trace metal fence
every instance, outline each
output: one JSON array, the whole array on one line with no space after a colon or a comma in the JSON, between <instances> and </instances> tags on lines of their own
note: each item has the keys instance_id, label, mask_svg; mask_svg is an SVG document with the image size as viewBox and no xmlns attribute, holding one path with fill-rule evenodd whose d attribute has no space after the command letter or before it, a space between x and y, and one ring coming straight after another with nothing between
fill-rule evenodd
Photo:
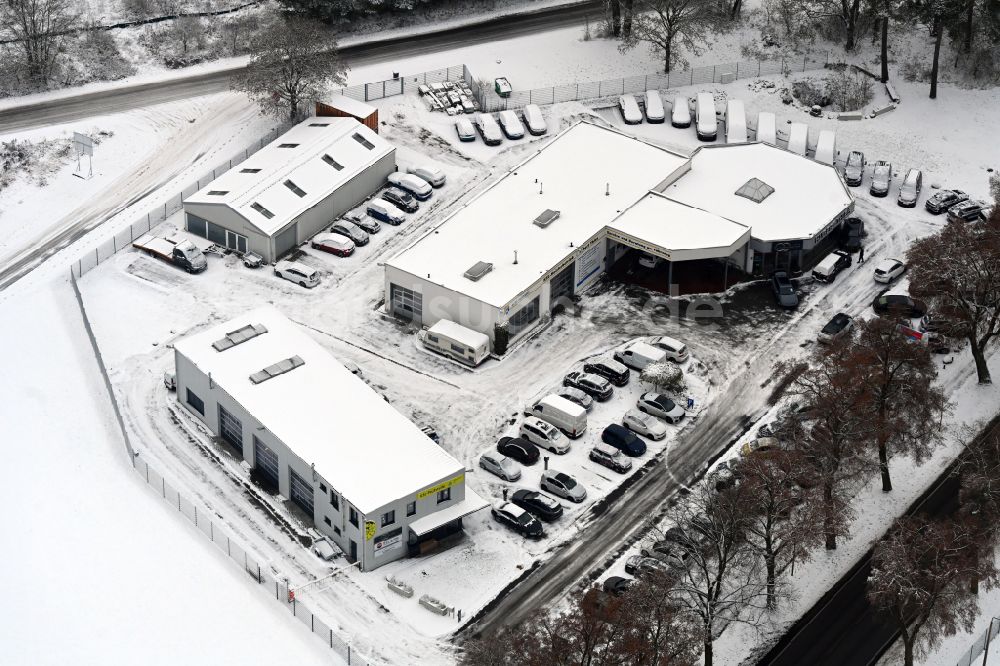
<instances>
[{"instance_id":1,"label":"metal fence","mask_svg":"<svg viewBox=\"0 0 1000 666\"><path fill-rule=\"evenodd\" d=\"M666 73L657 73L591 82L580 82L543 88L515 91L505 98L500 97L492 88L469 81L476 99L484 111L496 111L520 108L528 104L546 105L570 101L592 100L688 85L715 83L728 83L735 80L775 74L785 74L823 68L830 62L830 52L820 56L808 54L800 58L787 58L758 61L740 61Z\"/></svg>"},{"instance_id":2,"label":"metal fence","mask_svg":"<svg viewBox=\"0 0 1000 666\"><path fill-rule=\"evenodd\" d=\"M288 128L283 125L272 130L252 144L229 159L221 162L202 176L192 181L178 192L168 198L167 202L149 210L137 218L127 227L120 230L93 250L83 255L71 265L72 274L78 278L124 249L129 248L134 240L147 233L155 226L177 211L181 209L183 200L194 193L229 169L243 161L276 138Z\"/></svg>"},{"instance_id":3,"label":"metal fence","mask_svg":"<svg viewBox=\"0 0 1000 666\"><path fill-rule=\"evenodd\" d=\"M396 76L386 80L359 84L334 91L334 94L340 94L361 101L370 101L403 94L409 90L413 90L422 85L451 81L465 80L467 69L465 65L458 65L404 76Z\"/></svg>"},{"instance_id":4,"label":"metal fence","mask_svg":"<svg viewBox=\"0 0 1000 666\"><path fill-rule=\"evenodd\" d=\"M267 564L258 561L222 528L213 521L210 513L205 510L199 511L198 505L186 498L133 449L128 433L121 416L120 408L89 320L77 282L76 264L71 272L70 280L85 328L119 426L126 450L134 469L145 481L148 487L166 503L191 522L204 537L208 539L231 559L233 563L241 567L250 580L279 603L350 666L370 666L375 662L353 650L350 644L337 635L332 628L310 610L307 605L297 599L288 600L288 580Z\"/></svg>"},{"instance_id":5,"label":"metal fence","mask_svg":"<svg viewBox=\"0 0 1000 666\"><path fill-rule=\"evenodd\" d=\"M989 626L973 643L965 654L956 662L956 666L973 666L974 661L978 661L979 655L983 653L988 643L993 641L1000 632L1000 618L992 618Z\"/></svg>"}]
</instances>

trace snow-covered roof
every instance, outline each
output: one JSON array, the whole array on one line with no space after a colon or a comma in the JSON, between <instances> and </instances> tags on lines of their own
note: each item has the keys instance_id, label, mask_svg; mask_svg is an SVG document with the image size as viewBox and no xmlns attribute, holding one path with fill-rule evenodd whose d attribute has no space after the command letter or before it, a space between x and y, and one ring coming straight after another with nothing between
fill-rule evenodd
<instances>
[{"instance_id":1,"label":"snow-covered roof","mask_svg":"<svg viewBox=\"0 0 1000 666\"><path fill-rule=\"evenodd\" d=\"M441 319L428 330L429 333L439 334L466 345L472 349L477 349L483 346L489 347L490 340L488 336L480 332L472 330L450 320L445 319Z\"/></svg>"},{"instance_id":2,"label":"snow-covered roof","mask_svg":"<svg viewBox=\"0 0 1000 666\"><path fill-rule=\"evenodd\" d=\"M464 467L301 329L272 306L265 306L180 340L174 348L204 373L211 373L212 380L309 465L314 463L317 472L362 513L368 514L393 501L418 492L446 478L464 473ZM266 332L219 352L212 345L228 334L250 324L264 326ZM249 377L275 363L297 356L303 363L278 375L255 384Z\"/></svg>"},{"instance_id":3,"label":"snow-covered roof","mask_svg":"<svg viewBox=\"0 0 1000 666\"><path fill-rule=\"evenodd\" d=\"M366 118L376 111L376 108L363 102L356 100L345 95L332 95L329 97L320 101L320 103L357 117L362 118Z\"/></svg>"},{"instance_id":4,"label":"snow-covered roof","mask_svg":"<svg viewBox=\"0 0 1000 666\"><path fill-rule=\"evenodd\" d=\"M685 164L685 157L610 129L582 122L564 131L408 248L385 263L496 307L504 307L623 211ZM493 270L475 282L463 276L465 272L478 261L493 263ZM559 217L543 228L533 222L547 209L559 212Z\"/></svg>"},{"instance_id":5,"label":"snow-covered roof","mask_svg":"<svg viewBox=\"0 0 1000 666\"><path fill-rule=\"evenodd\" d=\"M390 144L353 118L327 117L313 117L297 125L186 199L185 203L220 204L231 208L266 235L273 235L305 211L325 199L339 187L394 150Z\"/></svg>"},{"instance_id":6,"label":"snow-covered roof","mask_svg":"<svg viewBox=\"0 0 1000 666\"><path fill-rule=\"evenodd\" d=\"M662 191L669 198L710 212L750 227L753 238L766 242L810 238L825 227L854 201L835 168L760 142L743 144L710 146L698 149L691 157L691 169ZM752 178L756 178L773 188L774 192L758 203L735 193Z\"/></svg>"},{"instance_id":7,"label":"snow-covered roof","mask_svg":"<svg viewBox=\"0 0 1000 666\"><path fill-rule=\"evenodd\" d=\"M701 209L673 201L656 192L651 192L608 224L608 236L619 240L627 240L630 245L647 244L646 250L670 260L681 261L729 256L750 239L750 228Z\"/></svg>"}]
</instances>

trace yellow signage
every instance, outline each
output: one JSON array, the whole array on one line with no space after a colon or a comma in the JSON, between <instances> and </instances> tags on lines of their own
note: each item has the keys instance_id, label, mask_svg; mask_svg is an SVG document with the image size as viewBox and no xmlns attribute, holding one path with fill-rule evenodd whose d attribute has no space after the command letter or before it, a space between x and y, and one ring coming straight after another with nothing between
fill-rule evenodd
<instances>
[{"instance_id":1,"label":"yellow signage","mask_svg":"<svg viewBox=\"0 0 1000 666\"><path fill-rule=\"evenodd\" d=\"M373 521L365 521L365 537L366 541L371 540L374 536L376 532L376 523Z\"/></svg>"},{"instance_id":2,"label":"yellow signage","mask_svg":"<svg viewBox=\"0 0 1000 666\"><path fill-rule=\"evenodd\" d=\"M453 478L440 483L432 487L426 489L418 493L416 497L419 500L429 496L434 495L441 491L462 483L464 480L464 473Z\"/></svg>"}]
</instances>

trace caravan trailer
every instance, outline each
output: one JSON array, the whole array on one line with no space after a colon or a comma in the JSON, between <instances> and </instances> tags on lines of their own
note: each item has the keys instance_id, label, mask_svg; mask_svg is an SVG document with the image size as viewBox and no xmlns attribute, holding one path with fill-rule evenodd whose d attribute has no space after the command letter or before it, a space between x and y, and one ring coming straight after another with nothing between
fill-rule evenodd
<instances>
[{"instance_id":1,"label":"caravan trailer","mask_svg":"<svg viewBox=\"0 0 1000 666\"><path fill-rule=\"evenodd\" d=\"M832 166L834 165L837 153L836 148L836 134L834 130L821 130L818 137L817 142L814 159L818 162Z\"/></svg>"},{"instance_id":2,"label":"caravan trailer","mask_svg":"<svg viewBox=\"0 0 1000 666\"><path fill-rule=\"evenodd\" d=\"M806 155L808 135L808 126L804 123L791 123L788 145L788 150L794 153L804 156Z\"/></svg>"},{"instance_id":3,"label":"caravan trailer","mask_svg":"<svg viewBox=\"0 0 1000 666\"><path fill-rule=\"evenodd\" d=\"M726 144L747 143L747 132L744 107L742 100L729 100L727 104L726 113Z\"/></svg>"},{"instance_id":4,"label":"caravan trailer","mask_svg":"<svg viewBox=\"0 0 1000 666\"><path fill-rule=\"evenodd\" d=\"M756 141L764 143L773 146L777 146L776 125L776 121L775 114L771 112L759 112L757 122Z\"/></svg>"},{"instance_id":5,"label":"caravan trailer","mask_svg":"<svg viewBox=\"0 0 1000 666\"><path fill-rule=\"evenodd\" d=\"M490 340L487 335L467 328L449 320L442 319L428 329L422 330L418 335L425 347L433 351L452 358L464 364L474 367L479 365L490 354Z\"/></svg>"},{"instance_id":6,"label":"caravan trailer","mask_svg":"<svg viewBox=\"0 0 1000 666\"><path fill-rule=\"evenodd\" d=\"M710 93L698 93L696 103L696 126L698 139L702 141L715 141L717 137L717 122L714 96Z\"/></svg>"}]
</instances>

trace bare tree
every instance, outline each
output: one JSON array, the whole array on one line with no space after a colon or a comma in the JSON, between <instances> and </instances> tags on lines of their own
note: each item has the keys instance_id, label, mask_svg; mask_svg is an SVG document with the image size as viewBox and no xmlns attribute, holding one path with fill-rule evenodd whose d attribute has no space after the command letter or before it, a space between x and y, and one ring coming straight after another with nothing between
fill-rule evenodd
<instances>
[{"instance_id":1,"label":"bare tree","mask_svg":"<svg viewBox=\"0 0 1000 666\"><path fill-rule=\"evenodd\" d=\"M629 35L623 35L618 49L623 53L645 42L654 53L663 53L665 72L670 72L673 65L681 62L679 49L684 48L698 54L702 45L706 40L710 29L716 25L718 17L712 0L641 0L633 20L632 29Z\"/></svg>"},{"instance_id":2,"label":"bare tree","mask_svg":"<svg viewBox=\"0 0 1000 666\"><path fill-rule=\"evenodd\" d=\"M36 85L45 86L52 77L58 56L61 37L79 25L79 16L74 10L74 2L70 0L0 0L0 25L20 47L24 60L24 70L28 81Z\"/></svg>"},{"instance_id":3,"label":"bare tree","mask_svg":"<svg viewBox=\"0 0 1000 666\"><path fill-rule=\"evenodd\" d=\"M907 517L897 521L883 540L877 543L874 550L872 570L869 576L867 594L874 608L891 621L900 632L904 647L904 666L913 666L915 648L919 645L932 648L944 636L954 634L960 629L971 632L977 613L976 597L968 593L965 582L972 576L984 573L976 572L975 543L974 533L959 521L949 520L932 521L924 517Z\"/></svg>"},{"instance_id":4,"label":"bare tree","mask_svg":"<svg viewBox=\"0 0 1000 666\"><path fill-rule=\"evenodd\" d=\"M976 436L967 436L968 444L956 462L960 481L958 517L974 532L977 545L976 558L991 562L1000 534L1000 432L996 424L992 424ZM970 581L969 591L974 594L978 593L980 580L976 577Z\"/></svg>"},{"instance_id":5,"label":"bare tree","mask_svg":"<svg viewBox=\"0 0 1000 666\"><path fill-rule=\"evenodd\" d=\"M810 4L809 14L817 18L828 17L837 19L842 25L845 37L845 51L853 51L857 44L859 19L861 15L861 0L817 0Z\"/></svg>"},{"instance_id":6,"label":"bare tree","mask_svg":"<svg viewBox=\"0 0 1000 666\"><path fill-rule=\"evenodd\" d=\"M231 18L223 22L222 27L222 31L230 45L232 55L238 55L244 51L245 45L253 34L259 27L257 16L252 14L249 14Z\"/></svg>"},{"instance_id":7,"label":"bare tree","mask_svg":"<svg viewBox=\"0 0 1000 666\"><path fill-rule=\"evenodd\" d=\"M947 224L938 232L917 241L911 246L907 254L911 274L910 291L913 296L926 299L937 315L943 319L947 334L967 340L976 365L979 384L991 384L991 375L984 352L1000 331L1000 221L994 213L993 219L981 224Z\"/></svg>"},{"instance_id":8,"label":"bare tree","mask_svg":"<svg viewBox=\"0 0 1000 666\"><path fill-rule=\"evenodd\" d=\"M942 390L933 383L937 374L927 346L913 344L901 334L896 324L890 318L876 318L860 323L847 362L855 371L866 392L866 398L874 417L874 429L870 431L870 438L877 448L883 491L890 492L892 488L889 466L890 451L908 455L921 463L942 440L944 414L949 404Z\"/></svg>"},{"instance_id":9,"label":"bare tree","mask_svg":"<svg viewBox=\"0 0 1000 666\"><path fill-rule=\"evenodd\" d=\"M232 89L246 94L259 105L263 113L296 119L306 103L317 98L326 87L345 84L348 67L339 57L335 41L319 23L298 19L278 22L262 32L252 41L250 61L245 70L232 78Z\"/></svg>"}]
</instances>

